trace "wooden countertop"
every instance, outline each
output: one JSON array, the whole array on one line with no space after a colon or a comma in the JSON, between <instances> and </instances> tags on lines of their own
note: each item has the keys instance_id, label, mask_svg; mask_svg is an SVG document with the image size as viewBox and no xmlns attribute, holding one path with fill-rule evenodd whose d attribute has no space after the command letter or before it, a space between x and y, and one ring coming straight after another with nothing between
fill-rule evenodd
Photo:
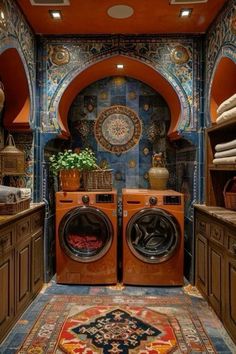
<instances>
[{"instance_id":1,"label":"wooden countertop","mask_svg":"<svg viewBox=\"0 0 236 354\"><path fill-rule=\"evenodd\" d=\"M199 209L197 210L202 211L220 220L221 221L227 222L227 223L232 225L232 226L236 227L236 211L220 207L212 206L207 206L204 204L194 204L194 208Z\"/></svg>"},{"instance_id":2,"label":"wooden countertop","mask_svg":"<svg viewBox=\"0 0 236 354\"><path fill-rule=\"evenodd\" d=\"M0 215L0 227L6 224L11 223L22 217L35 211L38 209L39 209L46 205L45 204L44 202L39 202L41 203L31 203L29 208L23 211L16 214L10 215Z\"/></svg>"}]
</instances>

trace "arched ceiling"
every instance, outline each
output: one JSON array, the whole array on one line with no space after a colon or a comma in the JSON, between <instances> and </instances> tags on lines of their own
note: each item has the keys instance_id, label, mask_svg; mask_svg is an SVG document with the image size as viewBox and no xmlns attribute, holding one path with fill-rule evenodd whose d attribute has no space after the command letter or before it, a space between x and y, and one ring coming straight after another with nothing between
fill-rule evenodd
<instances>
[{"instance_id":1,"label":"arched ceiling","mask_svg":"<svg viewBox=\"0 0 236 354\"><path fill-rule=\"evenodd\" d=\"M168 135L173 137L175 134L177 125L181 112L181 105L177 94L169 82L161 75L151 67L137 60L123 56L115 56L101 61L91 66L76 76L72 82L68 86L62 96L59 104L58 119L62 134L64 137L69 136L69 132L67 122L69 109L76 95L83 89L92 83L103 78L110 76L117 76L117 71L116 64L122 61L125 69L120 72L120 76L129 76L139 80L150 86L163 96L169 107L171 115L171 123Z\"/></svg>"},{"instance_id":2,"label":"arched ceiling","mask_svg":"<svg viewBox=\"0 0 236 354\"><path fill-rule=\"evenodd\" d=\"M171 5L169 0L127 0L123 1L111 0L103 0L99 1L95 0L70 0L70 6L32 6L30 0L16 0L36 34L54 34L58 35L69 34L116 34L120 33L127 34L157 34L180 33L204 33L223 6L228 0L210 0L200 4L192 3L185 5ZM124 19L115 19L108 16L107 12L110 7L118 4L127 5L132 7L134 12L131 17ZM62 13L62 20L52 20L49 14L49 9L59 9ZM181 18L179 15L181 8L192 8L192 13L190 18Z\"/></svg>"}]
</instances>

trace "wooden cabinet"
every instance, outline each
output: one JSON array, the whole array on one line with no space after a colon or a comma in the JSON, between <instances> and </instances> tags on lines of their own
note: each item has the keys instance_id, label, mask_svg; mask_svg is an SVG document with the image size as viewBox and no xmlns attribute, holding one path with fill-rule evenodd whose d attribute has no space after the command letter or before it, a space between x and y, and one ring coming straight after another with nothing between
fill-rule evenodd
<instances>
[{"instance_id":1,"label":"wooden cabinet","mask_svg":"<svg viewBox=\"0 0 236 354\"><path fill-rule=\"evenodd\" d=\"M236 252L236 212L219 207L213 207L201 205L195 205L195 284L208 301L224 324L232 338L236 343Z\"/></svg>"},{"instance_id":2,"label":"wooden cabinet","mask_svg":"<svg viewBox=\"0 0 236 354\"><path fill-rule=\"evenodd\" d=\"M222 298L224 279L224 257L222 251L217 247L213 244L209 243L208 252L208 295L209 301L218 316L221 316L222 312Z\"/></svg>"},{"instance_id":3,"label":"wooden cabinet","mask_svg":"<svg viewBox=\"0 0 236 354\"><path fill-rule=\"evenodd\" d=\"M205 195L206 205L195 205L195 284L205 297L223 322L230 335L236 342L236 240L236 210L225 209L224 187L229 180L236 176L236 165L225 164L213 164L213 160L216 152L215 148L217 144L227 143L235 139L236 126L236 122L231 120L218 125L205 129Z\"/></svg>"},{"instance_id":4,"label":"wooden cabinet","mask_svg":"<svg viewBox=\"0 0 236 354\"><path fill-rule=\"evenodd\" d=\"M226 278L225 285L225 311L223 315L224 317L223 319L226 326L233 335L235 340L236 336L236 257L227 256L226 258L225 277Z\"/></svg>"},{"instance_id":5,"label":"wooden cabinet","mask_svg":"<svg viewBox=\"0 0 236 354\"><path fill-rule=\"evenodd\" d=\"M33 204L31 208L15 215L3 216L0 215L0 302L0 341L4 338L10 329L22 313L40 290L43 284L43 236L44 214L44 204Z\"/></svg>"},{"instance_id":6,"label":"wooden cabinet","mask_svg":"<svg viewBox=\"0 0 236 354\"><path fill-rule=\"evenodd\" d=\"M14 300L14 253L15 252L11 251L4 255L1 255L0 262L0 285L1 283L0 290L0 339L8 329L10 325L13 321L15 311Z\"/></svg>"},{"instance_id":7,"label":"wooden cabinet","mask_svg":"<svg viewBox=\"0 0 236 354\"><path fill-rule=\"evenodd\" d=\"M43 281L43 231L40 231L33 235L32 240L32 277L31 282L33 294L37 292L41 289Z\"/></svg>"},{"instance_id":8,"label":"wooden cabinet","mask_svg":"<svg viewBox=\"0 0 236 354\"><path fill-rule=\"evenodd\" d=\"M16 251L15 273L16 283L16 311L20 311L21 309L25 308L26 304L28 303L31 296L31 240L29 239L22 242L17 246Z\"/></svg>"}]
</instances>

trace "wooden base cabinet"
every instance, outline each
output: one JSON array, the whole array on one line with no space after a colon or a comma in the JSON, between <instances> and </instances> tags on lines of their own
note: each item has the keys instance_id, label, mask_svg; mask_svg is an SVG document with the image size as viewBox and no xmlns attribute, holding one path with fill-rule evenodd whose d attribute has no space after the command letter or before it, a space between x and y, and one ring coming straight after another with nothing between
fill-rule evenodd
<instances>
[{"instance_id":1,"label":"wooden base cabinet","mask_svg":"<svg viewBox=\"0 0 236 354\"><path fill-rule=\"evenodd\" d=\"M5 255L0 255L1 258L0 263L0 321L0 338L6 333L14 319L15 308L14 303L14 275L14 260L14 253L15 252L11 251Z\"/></svg>"},{"instance_id":2,"label":"wooden base cabinet","mask_svg":"<svg viewBox=\"0 0 236 354\"><path fill-rule=\"evenodd\" d=\"M43 243L44 207L44 203L30 205L30 209L24 211L15 215L4 216L0 216L0 342L7 334L17 320L43 286Z\"/></svg>"},{"instance_id":3,"label":"wooden base cabinet","mask_svg":"<svg viewBox=\"0 0 236 354\"><path fill-rule=\"evenodd\" d=\"M221 320L234 341L236 342L236 252L236 212L231 211L218 207L212 207L200 205L195 205L195 284L212 307Z\"/></svg>"},{"instance_id":4,"label":"wooden base cabinet","mask_svg":"<svg viewBox=\"0 0 236 354\"><path fill-rule=\"evenodd\" d=\"M226 278L226 284L225 303L226 309L225 307L224 317L223 319L226 326L229 329L230 333L234 334L234 335L236 339L236 257L229 257L227 255L226 260L226 270L225 274Z\"/></svg>"}]
</instances>

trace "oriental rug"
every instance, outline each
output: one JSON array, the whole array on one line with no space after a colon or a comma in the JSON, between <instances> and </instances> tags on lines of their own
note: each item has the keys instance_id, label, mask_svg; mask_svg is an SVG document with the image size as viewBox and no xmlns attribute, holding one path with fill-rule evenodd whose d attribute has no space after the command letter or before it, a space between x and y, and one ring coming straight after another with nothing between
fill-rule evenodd
<instances>
[{"instance_id":1,"label":"oriental rug","mask_svg":"<svg viewBox=\"0 0 236 354\"><path fill-rule=\"evenodd\" d=\"M87 296L55 295L45 306L35 323L32 329L18 353L40 354L44 353L53 354L73 354L77 353L96 354L100 353L111 354L151 354L180 353L217 353L213 343L209 336L205 327L198 314L203 310L206 318L214 323L215 319L212 312L207 307L203 309L197 305L195 310L191 307L189 298L167 297L159 296L151 297L107 296Z\"/></svg>"}]
</instances>

